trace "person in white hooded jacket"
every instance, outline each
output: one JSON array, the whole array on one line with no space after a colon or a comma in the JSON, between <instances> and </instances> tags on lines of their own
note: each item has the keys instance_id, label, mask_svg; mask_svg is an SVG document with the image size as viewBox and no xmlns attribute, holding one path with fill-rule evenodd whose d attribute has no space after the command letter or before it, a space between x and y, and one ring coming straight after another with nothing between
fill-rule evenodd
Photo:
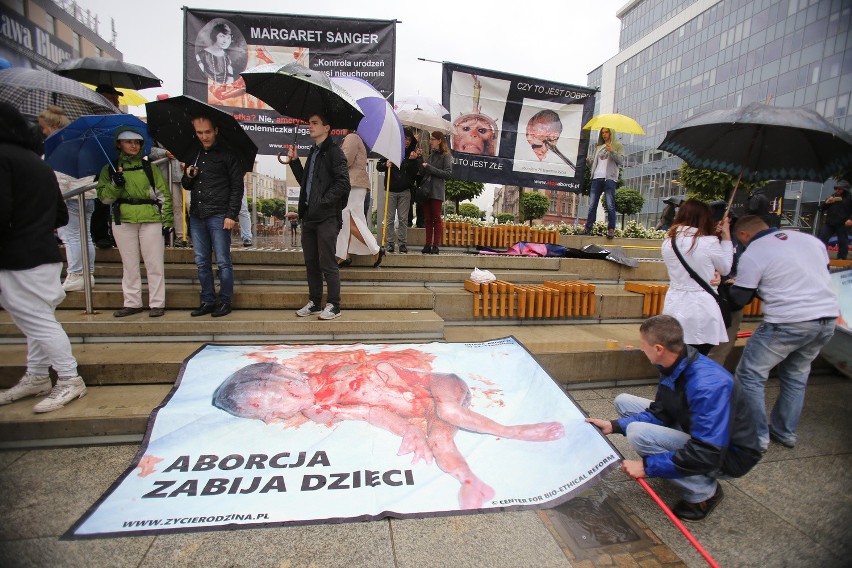
<instances>
[{"instance_id":1,"label":"person in white hooded jacket","mask_svg":"<svg viewBox=\"0 0 852 568\"><path fill-rule=\"evenodd\" d=\"M662 245L662 257L666 265L670 280L662 314L674 316L683 327L685 343L694 347L705 356L713 346L728 341L727 329L720 309L715 299L697 282L690 275L679 259L672 246L673 241L684 259L698 276L714 288L718 283L716 273L729 274L733 261L733 251L728 218L723 218L718 227L719 233L717 237L710 206L700 201L691 198L681 205L665 240Z\"/></svg>"}]
</instances>

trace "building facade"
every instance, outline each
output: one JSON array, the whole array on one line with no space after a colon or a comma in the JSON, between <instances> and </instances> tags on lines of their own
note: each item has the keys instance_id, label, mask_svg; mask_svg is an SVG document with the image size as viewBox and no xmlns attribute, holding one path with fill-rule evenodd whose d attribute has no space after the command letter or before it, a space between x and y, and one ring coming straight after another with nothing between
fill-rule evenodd
<instances>
[{"instance_id":1,"label":"building facade","mask_svg":"<svg viewBox=\"0 0 852 568\"><path fill-rule=\"evenodd\" d=\"M844 131L852 131L850 104L852 89L852 1L841 0L631 0L616 13L622 23L618 54L588 75L588 86L600 88L595 113L621 113L635 118L645 129L646 135L617 135L625 146L627 161L623 170L624 186L639 190L646 200L638 222L654 227L667 197L686 193L678 178L680 159L657 149L668 131L690 117L709 110L731 108L757 102L779 106L812 108ZM817 204L832 192L826 184L789 181L784 202L785 222L811 231ZM588 200L584 198L581 213L586 215Z\"/></svg>"},{"instance_id":2,"label":"building facade","mask_svg":"<svg viewBox=\"0 0 852 568\"><path fill-rule=\"evenodd\" d=\"M122 53L115 48L114 22L111 27L110 40L104 39L100 34L98 17L82 7L77 2L58 0L54 2L47 0L0 0L0 55L10 66L50 70L66 59L95 56L122 59Z\"/></svg>"}]
</instances>

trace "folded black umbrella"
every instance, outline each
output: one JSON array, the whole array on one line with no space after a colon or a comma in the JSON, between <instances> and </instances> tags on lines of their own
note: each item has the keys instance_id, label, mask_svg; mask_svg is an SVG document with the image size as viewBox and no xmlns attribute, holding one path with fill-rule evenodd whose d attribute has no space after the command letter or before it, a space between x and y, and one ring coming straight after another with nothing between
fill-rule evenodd
<instances>
[{"instance_id":1,"label":"folded black umbrella","mask_svg":"<svg viewBox=\"0 0 852 568\"><path fill-rule=\"evenodd\" d=\"M196 136L192 119L201 116L208 116L218 130L217 141L232 149L238 156L243 170L247 172L253 170L257 147L233 116L213 106L186 95L183 95L148 103L146 105L149 130L152 137L175 156L181 162L192 163L202 148Z\"/></svg>"}]
</instances>

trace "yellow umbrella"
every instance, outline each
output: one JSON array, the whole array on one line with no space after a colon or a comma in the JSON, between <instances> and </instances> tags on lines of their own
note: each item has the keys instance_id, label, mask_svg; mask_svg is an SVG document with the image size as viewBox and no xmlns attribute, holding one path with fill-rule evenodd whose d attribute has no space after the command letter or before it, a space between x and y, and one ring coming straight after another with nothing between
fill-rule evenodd
<instances>
[{"instance_id":1,"label":"yellow umbrella","mask_svg":"<svg viewBox=\"0 0 852 568\"><path fill-rule=\"evenodd\" d=\"M619 133L630 134L640 134L644 136L645 132L638 122L628 116L620 114L603 114L592 118L585 126L584 124L583 129L596 130L603 128L610 128Z\"/></svg>"},{"instance_id":2,"label":"yellow umbrella","mask_svg":"<svg viewBox=\"0 0 852 568\"><path fill-rule=\"evenodd\" d=\"M145 104L149 101L137 91L129 88L116 88L116 90L123 94L119 97L119 102L124 105L131 106L140 106ZM96 86L86 83L81 83L85 86L93 90L96 90Z\"/></svg>"}]
</instances>

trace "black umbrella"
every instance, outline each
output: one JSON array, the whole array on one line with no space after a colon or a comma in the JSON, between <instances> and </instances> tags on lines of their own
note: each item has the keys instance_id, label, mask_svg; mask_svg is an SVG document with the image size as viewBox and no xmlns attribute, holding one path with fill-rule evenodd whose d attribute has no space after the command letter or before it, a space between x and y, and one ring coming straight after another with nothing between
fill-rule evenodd
<instances>
[{"instance_id":1,"label":"black umbrella","mask_svg":"<svg viewBox=\"0 0 852 568\"><path fill-rule=\"evenodd\" d=\"M73 120L79 116L101 114L116 114L119 110L102 96L76 81L62 77L48 71L16 67L0 70L0 100L7 102L16 108L24 115L36 116L46 109L48 105L55 105L62 108L66 116Z\"/></svg>"},{"instance_id":2,"label":"black umbrella","mask_svg":"<svg viewBox=\"0 0 852 568\"><path fill-rule=\"evenodd\" d=\"M355 129L364 116L353 97L345 90L331 81L325 72L311 70L294 62L286 65L276 64L262 65L241 73L246 85L246 91L269 105L283 115L307 121L310 116L318 113L324 115L334 128L348 128Z\"/></svg>"},{"instance_id":3,"label":"black umbrella","mask_svg":"<svg viewBox=\"0 0 852 568\"><path fill-rule=\"evenodd\" d=\"M82 57L84 58L68 59L61 63L54 69L55 73L74 80L95 85L107 84L113 87L135 89L156 88L161 86L162 81L147 69L141 66L114 59L101 57Z\"/></svg>"},{"instance_id":4,"label":"black umbrella","mask_svg":"<svg viewBox=\"0 0 852 568\"><path fill-rule=\"evenodd\" d=\"M201 145L196 136L192 119L202 116L209 118L218 130L217 140L232 149L238 155L243 171L252 171L257 151L257 147L232 115L189 96L181 95L145 104L150 135L174 155L180 162L191 163L195 160L201 149Z\"/></svg>"},{"instance_id":5,"label":"black umbrella","mask_svg":"<svg viewBox=\"0 0 852 568\"><path fill-rule=\"evenodd\" d=\"M802 108L788 108L753 103L734 109L707 111L684 122L669 132L658 148L681 157L692 167L719 171L739 177L730 198L731 203L740 180L751 182L774 180L801 180L822 182L838 172L852 167L852 136L834 126L813 110Z\"/></svg>"}]
</instances>

